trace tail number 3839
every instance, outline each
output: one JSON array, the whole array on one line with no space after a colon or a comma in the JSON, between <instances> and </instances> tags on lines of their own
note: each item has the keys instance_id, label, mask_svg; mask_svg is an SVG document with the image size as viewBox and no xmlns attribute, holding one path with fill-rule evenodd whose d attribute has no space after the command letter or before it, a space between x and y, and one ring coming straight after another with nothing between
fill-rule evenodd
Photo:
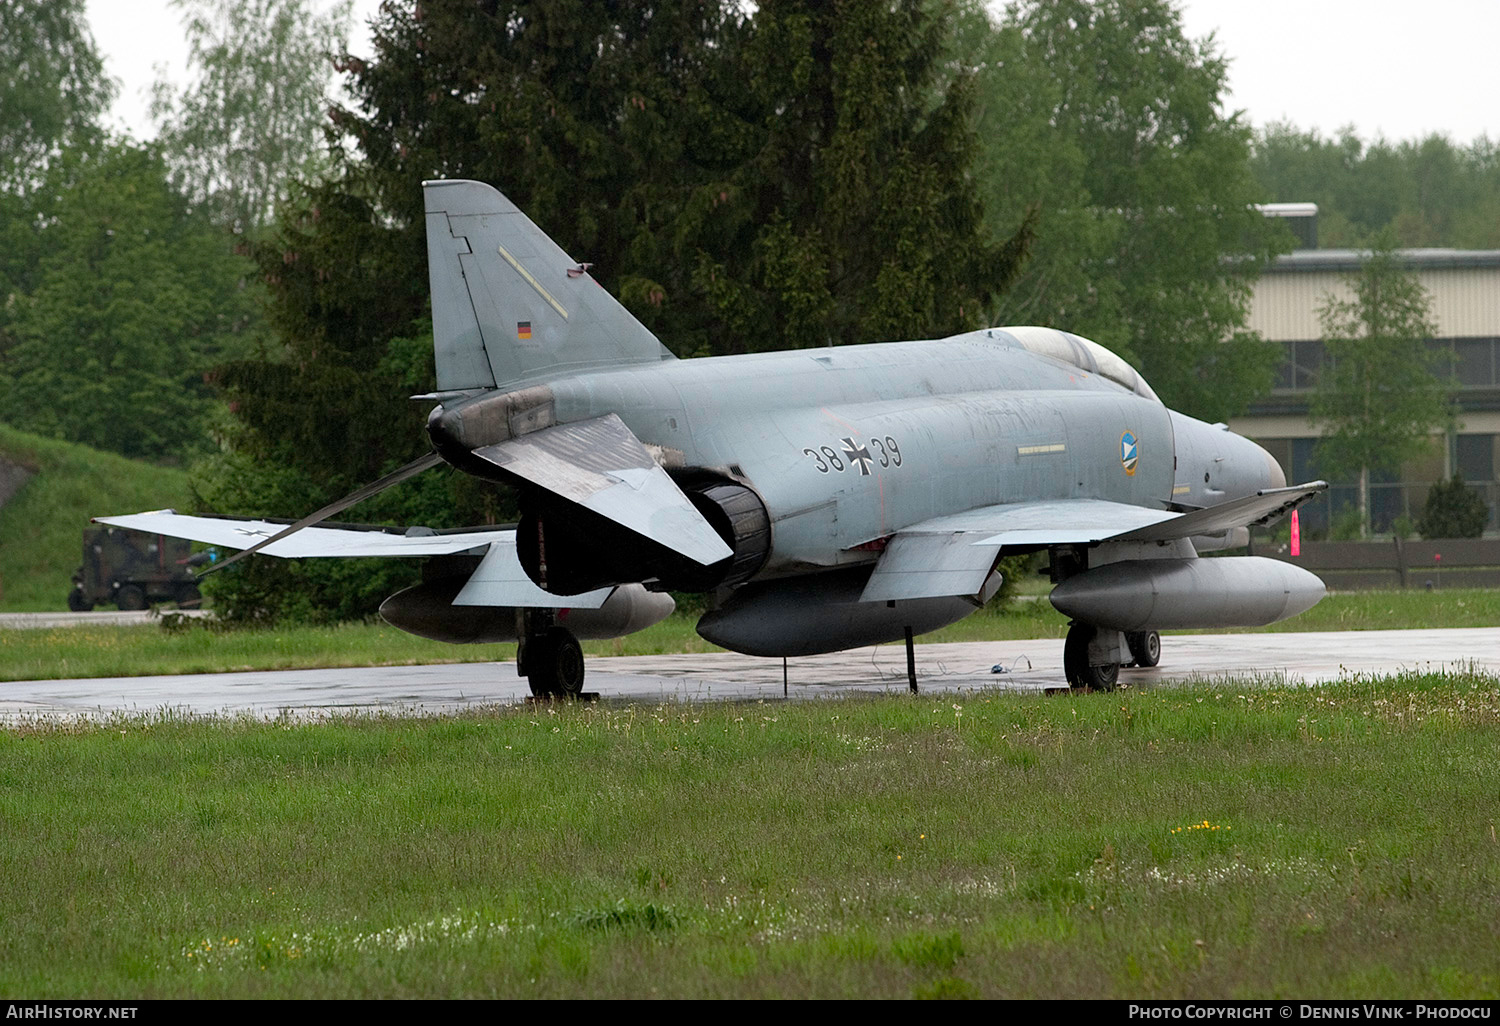
<instances>
[{"instance_id":1,"label":"tail number 3839","mask_svg":"<svg viewBox=\"0 0 1500 1026\"><path fill-rule=\"evenodd\" d=\"M808 447L802 450L803 455L815 459L815 469L820 473L841 473L847 470L856 470L863 476L870 476L874 465L884 468L901 466L903 461L899 445L892 436L872 437L864 444L851 437L840 438L838 447L824 445L816 449Z\"/></svg>"}]
</instances>

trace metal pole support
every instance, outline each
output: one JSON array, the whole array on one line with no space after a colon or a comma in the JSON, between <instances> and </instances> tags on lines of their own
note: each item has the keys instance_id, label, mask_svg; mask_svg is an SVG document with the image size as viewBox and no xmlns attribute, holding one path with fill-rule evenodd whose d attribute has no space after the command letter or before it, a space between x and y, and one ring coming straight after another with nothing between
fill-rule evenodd
<instances>
[{"instance_id":1,"label":"metal pole support","mask_svg":"<svg viewBox=\"0 0 1500 1026\"><path fill-rule=\"evenodd\" d=\"M915 665L913 631L908 625L904 630L909 687L912 694L918 694L918 689Z\"/></svg>"}]
</instances>

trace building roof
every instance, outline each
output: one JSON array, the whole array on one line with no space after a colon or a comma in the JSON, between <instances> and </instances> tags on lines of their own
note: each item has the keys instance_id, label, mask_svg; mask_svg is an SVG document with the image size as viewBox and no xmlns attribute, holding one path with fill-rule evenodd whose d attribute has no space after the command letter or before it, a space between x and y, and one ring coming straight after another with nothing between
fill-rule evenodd
<instances>
[{"instance_id":1,"label":"building roof","mask_svg":"<svg viewBox=\"0 0 1500 1026\"><path fill-rule=\"evenodd\" d=\"M1370 254L1370 250L1342 249L1304 249L1278 256L1265 273L1283 273L1355 271ZM1500 267L1500 250L1476 250L1445 248L1396 249L1396 255L1403 266L1418 270Z\"/></svg>"}]
</instances>

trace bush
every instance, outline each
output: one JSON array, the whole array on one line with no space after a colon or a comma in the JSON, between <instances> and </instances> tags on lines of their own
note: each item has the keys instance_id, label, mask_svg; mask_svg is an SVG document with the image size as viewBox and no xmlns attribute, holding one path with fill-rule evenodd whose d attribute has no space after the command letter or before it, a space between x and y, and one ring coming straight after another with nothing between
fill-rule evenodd
<instances>
[{"instance_id":1,"label":"bush","mask_svg":"<svg viewBox=\"0 0 1500 1026\"><path fill-rule=\"evenodd\" d=\"M1359 509L1355 507L1348 507L1338 512L1334 517L1328 532L1328 541L1350 541L1359 540L1364 537L1364 521Z\"/></svg>"},{"instance_id":2,"label":"bush","mask_svg":"<svg viewBox=\"0 0 1500 1026\"><path fill-rule=\"evenodd\" d=\"M1461 476L1456 473L1450 480L1437 482L1430 488L1425 506L1416 526L1422 537L1427 539L1480 537L1489 519L1489 509L1483 498L1465 484Z\"/></svg>"}]
</instances>

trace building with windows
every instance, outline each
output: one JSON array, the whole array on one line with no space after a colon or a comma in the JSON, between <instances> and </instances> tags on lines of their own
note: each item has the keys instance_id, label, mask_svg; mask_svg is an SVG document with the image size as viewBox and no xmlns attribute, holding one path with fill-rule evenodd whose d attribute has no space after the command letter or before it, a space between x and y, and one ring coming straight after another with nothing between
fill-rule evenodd
<instances>
[{"instance_id":1,"label":"building with windows","mask_svg":"<svg viewBox=\"0 0 1500 1026\"><path fill-rule=\"evenodd\" d=\"M1401 467L1400 473L1371 478L1371 513L1374 530L1387 532L1401 515L1415 521L1422 510L1429 485L1456 472L1484 496L1491 510L1490 531L1500 529L1496 511L1500 499L1500 325L1500 250L1413 249L1397 251L1406 270L1415 272L1432 299L1431 310L1439 335L1428 343L1439 354L1438 371L1451 377L1457 417L1454 429L1435 443L1429 456ZM1348 298L1344 276L1358 269L1362 253L1354 250L1301 249L1280 257L1255 286L1248 326L1282 345L1283 361L1272 392L1231 423L1231 429L1256 440L1281 462L1289 482L1329 479L1330 492L1303 507L1302 522L1312 532L1324 531L1342 511L1358 504L1354 482L1333 480L1319 470L1314 452L1318 432L1307 422L1308 397L1324 358L1318 311L1329 295ZM1267 210L1268 216L1289 216Z\"/></svg>"}]
</instances>

